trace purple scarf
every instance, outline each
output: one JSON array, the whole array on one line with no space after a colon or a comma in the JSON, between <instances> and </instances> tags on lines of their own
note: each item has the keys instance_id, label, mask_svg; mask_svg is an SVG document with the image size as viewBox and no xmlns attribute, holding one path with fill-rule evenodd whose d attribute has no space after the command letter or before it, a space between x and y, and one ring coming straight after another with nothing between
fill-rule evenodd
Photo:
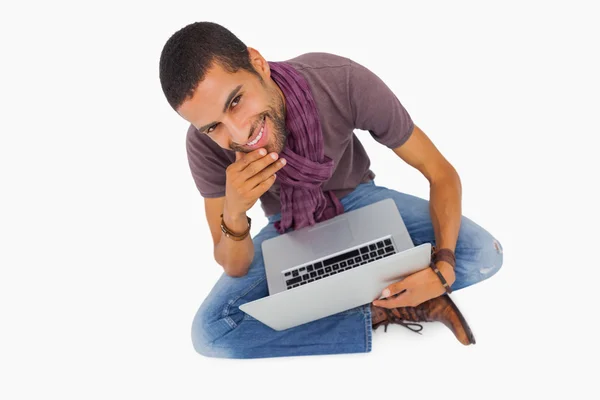
<instances>
[{"instance_id":1,"label":"purple scarf","mask_svg":"<svg viewBox=\"0 0 600 400\"><path fill-rule=\"evenodd\" d=\"M272 77L284 94L286 105L286 126L289 132L284 150L280 155L287 160L287 165L276 173L280 184L281 220L275 223L275 227L279 233L283 233L290 227L297 230L334 217L344 211L343 206L332 191L323 192L321 185L332 176L334 164L332 160L324 155L323 135L316 106L307 82L303 76L287 63L277 62L269 62Z\"/></svg>"}]
</instances>

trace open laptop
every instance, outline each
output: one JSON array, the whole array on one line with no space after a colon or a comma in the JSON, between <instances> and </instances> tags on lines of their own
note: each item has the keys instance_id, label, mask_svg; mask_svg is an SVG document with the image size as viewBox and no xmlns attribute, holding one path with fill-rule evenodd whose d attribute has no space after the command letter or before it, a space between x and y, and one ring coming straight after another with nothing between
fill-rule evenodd
<instances>
[{"instance_id":1,"label":"open laptop","mask_svg":"<svg viewBox=\"0 0 600 400\"><path fill-rule=\"evenodd\" d=\"M269 296L240 305L241 310L275 330L284 330L369 303L380 297L384 288L408 275L428 267L431 255L431 244L427 243L415 247L410 237L395 203L392 199L386 199L367 206L341 214L331 219L263 241L262 246Z\"/></svg>"}]
</instances>

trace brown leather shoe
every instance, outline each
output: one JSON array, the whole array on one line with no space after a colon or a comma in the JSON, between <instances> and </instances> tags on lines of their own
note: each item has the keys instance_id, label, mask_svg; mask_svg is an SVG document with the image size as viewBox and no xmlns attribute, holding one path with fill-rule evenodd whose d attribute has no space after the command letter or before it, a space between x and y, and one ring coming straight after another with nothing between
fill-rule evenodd
<instances>
[{"instance_id":1,"label":"brown leather shoe","mask_svg":"<svg viewBox=\"0 0 600 400\"><path fill-rule=\"evenodd\" d=\"M384 325L386 332L388 323L397 323L419 334L423 327L415 322L425 322L440 321L449 328L463 345L475 344L476 342L473 334L465 319L457 307L447 294L435 298L427 301L416 307L401 307L390 309L374 306L372 304L373 322L373 330L377 329L380 325Z\"/></svg>"}]
</instances>

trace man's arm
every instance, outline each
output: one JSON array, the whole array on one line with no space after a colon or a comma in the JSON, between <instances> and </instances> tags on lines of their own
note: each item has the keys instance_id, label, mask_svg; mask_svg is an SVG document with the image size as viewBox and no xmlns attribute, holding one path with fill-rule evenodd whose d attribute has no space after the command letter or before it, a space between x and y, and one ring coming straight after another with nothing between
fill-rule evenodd
<instances>
[{"instance_id":1,"label":"man's arm","mask_svg":"<svg viewBox=\"0 0 600 400\"><path fill-rule=\"evenodd\" d=\"M430 211L437 248L448 248L454 251L457 243L462 215L461 205L462 189L460 179L456 171L437 149L426 135L415 125L412 133L408 140L400 147L394 148L394 152L404 161L421 172L430 183ZM398 282L388 286L381 295L389 300L375 300L374 305L388 308L408 306L416 306L428 300L444 293L445 289L437 276L429 267L413 274ZM455 282L455 271L450 264L444 261L438 261L436 265L450 286Z\"/></svg>"},{"instance_id":2,"label":"man's arm","mask_svg":"<svg viewBox=\"0 0 600 400\"><path fill-rule=\"evenodd\" d=\"M223 267L226 274L233 277L246 276L254 256L253 242L250 235L238 241L228 237L221 230L221 213L223 217L223 222L228 229L237 234L245 233L249 227L246 213L273 184L276 178L275 173L285 165L285 159L280 159L277 153L273 152L267 155L267 149L261 148L245 154L236 151L236 161L227 168L226 175L226 192L223 198L205 198L205 210L214 245L214 258Z\"/></svg>"},{"instance_id":3,"label":"man's arm","mask_svg":"<svg viewBox=\"0 0 600 400\"><path fill-rule=\"evenodd\" d=\"M250 235L240 241L235 241L225 237L220 227L221 219L220 215L224 214L225 223L227 227L236 232L244 232L247 227L247 221L244 214L242 220L236 220L230 219L230 215L225 209L225 197L219 198L205 198L204 200L206 217L212 236L214 247L214 257L218 264L222 266L226 274L233 277L237 277L245 275L254 256L254 249L253 242Z\"/></svg>"},{"instance_id":4,"label":"man's arm","mask_svg":"<svg viewBox=\"0 0 600 400\"><path fill-rule=\"evenodd\" d=\"M429 139L413 122L408 113L391 90L380 78L367 68L351 60L348 84L350 108L355 128L368 131L377 142L393 150L404 161L421 172L430 182L430 213L437 247L455 250L462 216L461 205L462 190L459 176L451 164L446 160ZM395 307L416 305L444 293L445 289L433 269L427 268L387 287L394 294L406 289L405 293L391 300L377 301L375 305ZM455 280L454 271L450 264L441 261L436 264L450 286ZM390 296L383 293L384 298Z\"/></svg>"},{"instance_id":5,"label":"man's arm","mask_svg":"<svg viewBox=\"0 0 600 400\"><path fill-rule=\"evenodd\" d=\"M462 214L461 202L462 194L462 188L460 178L453 166L448 162L422 130L415 125L413 132L405 144L393 150L400 158L423 174L430 184L430 210L437 248L448 248L454 251L457 243Z\"/></svg>"}]
</instances>

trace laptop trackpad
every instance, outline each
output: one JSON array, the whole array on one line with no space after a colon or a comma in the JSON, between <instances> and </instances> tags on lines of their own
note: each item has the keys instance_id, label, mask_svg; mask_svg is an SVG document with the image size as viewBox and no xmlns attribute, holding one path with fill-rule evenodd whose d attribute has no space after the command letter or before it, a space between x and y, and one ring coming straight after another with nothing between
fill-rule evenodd
<instances>
[{"instance_id":1,"label":"laptop trackpad","mask_svg":"<svg viewBox=\"0 0 600 400\"><path fill-rule=\"evenodd\" d=\"M310 239L312 248L316 256L320 256L333 253L331 252L342 250L347 247L352 243L354 239L348 220L344 218L330 223L323 226L318 226L310 230L311 239Z\"/></svg>"}]
</instances>

